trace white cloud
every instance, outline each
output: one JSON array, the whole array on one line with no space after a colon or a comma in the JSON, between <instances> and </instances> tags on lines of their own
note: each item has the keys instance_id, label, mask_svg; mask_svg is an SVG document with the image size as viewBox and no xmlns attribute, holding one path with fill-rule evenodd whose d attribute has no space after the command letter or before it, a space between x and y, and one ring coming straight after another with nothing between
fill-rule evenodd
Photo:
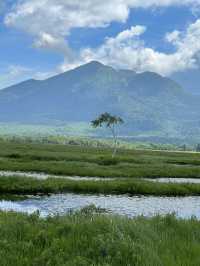
<instances>
[{"instance_id":1,"label":"white cloud","mask_svg":"<svg viewBox=\"0 0 200 266\"><path fill-rule=\"evenodd\" d=\"M5 21L7 25L14 26L36 35L40 34L42 32L48 33L54 35L61 35L66 36L72 28L81 27L101 27L106 25L113 21L118 21L123 22L127 20L131 8L137 8L164 7L174 5L180 6L183 5L187 5L195 7L200 6L199 0L83 0L20 0L10 13L6 17Z\"/></svg>"},{"instance_id":2,"label":"white cloud","mask_svg":"<svg viewBox=\"0 0 200 266\"><path fill-rule=\"evenodd\" d=\"M142 26L133 27L129 30L123 31L113 38L107 38L102 46L95 49L88 48L81 51L80 60L76 65L94 60L98 60L106 64L121 68L133 69L138 72L149 71L153 71L168 76L176 72L198 67L200 51L200 20L197 20L195 23L191 24L185 32L174 31L174 32L166 34L166 40L174 46L175 52L169 54L165 53L159 52L149 47L146 47L144 42L141 40L141 36L144 32L146 28ZM67 70L72 66L65 62L62 66L62 70Z\"/></svg>"},{"instance_id":3,"label":"white cloud","mask_svg":"<svg viewBox=\"0 0 200 266\"><path fill-rule=\"evenodd\" d=\"M167 33L165 37L166 41L169 41L167 42L171 43L175 45L178 44L179 40L180 42L180 38L179 38L181 33L179 32L181 31L175 30L173 32Z\"/></svg>"},{"instance_id":4,"label":"white cloud","mask_svg":"<svg viewBox=\"0 0 200 266\"><path fill-rule=\"evenodd\" d=\"M73 52L70 48L67 43L63 38L59 37L55 37L47 33L40 33L38 37L34 42L33 45L35 48L46 49L53 51L57 52L55 53L60 53L66 57L68 57L68 59L73 60L74 56Z\"/></svg>"},{"instance_id":5,"label":"white cloud","mask_svg":"<svg viewBox=\"0 0 200 266\"><path fill-rule=\"evenodd\" d=\"M121 32L114 38L109 38L107 39L107 43L112 44L117 44L121 43L121 44L128 41L129 40L131 40L136 37L141 35L146 31L146 27L144 26L137 25L136 27L132 26L131 29L126 30Z\"/></svg>"},{"instance_id":6,"label":"white cloud","mask_svg":"<svg viewBox=\"0 0 200 266\"><path fill-rule=\"evenodd\" d=\"M176 31L170 33L166 36L166 40L172 44L176 50L174 53L168 54L162 53L155 50L150 47L146 47L141 38L141 34L147 29L143 26L137 26L120 33L114 38L107 38L104 43L98 49L81 49L80 54L74 54L68 45L67 38L73 28L86 27L94 28L99 27L107 27L112 21L124 22L128 19L130 10L139 7L144 8L148 8L172 6L181 6L186 5L191 8L200 8L200 0L83 0L20 0L5 17L5 25L16 28L31 34L34 38L33 47L47 49L63 54L65 61L60 68L61 71L74 67L82 63L95 59L114 66L129 68L139 71L151 70L165 75L169 75L175 71L179 71L197 66L196 57L199 51L200 36L199 31L199 21L189 26L187 32L183 33Z\"/></svg>"},{"instance_id":7,"label":"white cloud","mask_svg":"<svg viewBox=\"0 0 200 266\"><path fill-rule=\"evenodd\" d=\"M50 72L52 71L46 72L38 71L38 70L27 67L26 67L19 65L10 65L6 67L5 66L0 68L0 89L3 89L12 85L23 81L28 79L33 78L37 79L42 80L54 75L57 72Z\"/></svg>"},{"instance_id":8,"label":"white cloud","mask_svg":"<svg viewBox=\"0 0 200 266\"><path fill-rule=\"evenodd\" d=\"M29 75L31 71L30 69L19 65L12 65L5 67L1 69L0 70L0 89L4 88L9 86L17 81L21 81L24 77L30 76Z\"/></svg>"},{"instance_id":9,"label":"white cloud","mask_svg":"<svg viewBox=\"0 0 200 266\"><path fill-rule=\"evenodd\" d=\"M19 0L17 4L14 6L12 11L6 15L5 20L6 25L23 30L33 35L40 40L37 42L41 42L41 36L48 36L60 42L62 37L64 39L70 32L71 28L84 27L104 27L113 21L125 22L128 18L130 9L140 7L147 8L157 6L184 5L196 6L200 0L125 0L53 0Z\"/></svg>"}]
</instances>

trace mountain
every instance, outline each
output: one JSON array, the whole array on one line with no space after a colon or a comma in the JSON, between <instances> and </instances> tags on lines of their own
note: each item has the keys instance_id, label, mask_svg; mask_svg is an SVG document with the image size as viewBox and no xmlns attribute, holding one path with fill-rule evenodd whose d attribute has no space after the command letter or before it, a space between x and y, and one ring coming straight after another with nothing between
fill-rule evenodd
<instances>
[{"instance_id":1,"label":"mountain","mask_svg":"<svg viewBox=\"0 0 200 266\"><path fill-rule=\"evenodd\" d=\"M198 68L199 69L194 69L181 72L176 73L171 76L172 79L176 81L181 85L185 87L191 93L195 95L200 95L200 85L199 87L200 81L200 69Z\"/></svg>"},{"instance_id":2,"label":"mountain","mask_svg":"<svg viewBox=\"0 0 200 266\"><path fill-rule=\"evenodd\" d=\"M200 119L198 115L200 110L198 96L194 96L185 91L181 86L172 80L151 72L138 73L128 70L118 70L102 64L98 62L93 61L75 69L42 81L34 80L29 80L0 91L0 122L12 122L24 124L44 124L53 125L76 122L89 122L101 113L107 111L121 116L127 123L120 129L120 133L124 135L132 135L139 134L143 136L148 135L156 135L161 136L172 135L176 136L193 135L197 134Z\"/></svg>"}]
</instances>

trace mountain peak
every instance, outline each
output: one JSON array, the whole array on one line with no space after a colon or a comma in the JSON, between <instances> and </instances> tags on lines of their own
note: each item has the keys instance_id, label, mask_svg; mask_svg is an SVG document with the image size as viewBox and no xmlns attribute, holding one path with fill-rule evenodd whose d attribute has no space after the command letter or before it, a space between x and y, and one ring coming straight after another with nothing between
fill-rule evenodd
<instances>
[{"instance_id":1,"label":"mountain peak","mask_svg":"<svg viewBox=\"0 0 200 266\"><path fill-rule=\"evenodd\" d=\"M98 61L91 61L79 67L81 68L96 69L102 68L106 68L109 67L105 65Z\"/></svg>"},{"instance_id":2,"label":"mountain peak","mask_svg":"<svg viewBox=\"0 0 200 266\"><path fill-rule=\"evenodd\" d=\"M89 62L85 65L89 65L100 66L105 66L105 65L98 61L93 60Z\"/></svg>"},{"instance_id":3,"label":"mountain peak","mask_svg":"<svg viewBox=\"0 0 200 266\"><path fill-rule=\"evenodd\" d=\"M5 122L26 123L30 124L39 123L47 123L51 125L61 123L82 122L87 123L99 114L106 111L112 113L119 114L127 122L127 126L123 129L123 133L128 135L134 132L149 134L160 132L164 133L168 131L169 126L173 133L182 128L184 133L187 128L195 130L199 118L198 116L199 110L198 99L186 95L181 87L171 80L151 72L137 73L133 71L116 69L95 60L74 69L42 81L29 80L11 87L0 92L0 121ZM187 126L188 121L191 123Z\"/></svg>"},{"instance_id":4,"label":"mountain peak","mask_svg":"<svg viewBox=\"0 0 200 266\"><path fill-rule=\"evenodd\" d=\"M98 61L91 61L78 67L69 71L64 73L65 74L70 72L72 73L76 73L77 71L82 74L86 75L87 74L92 75L90 74L95 73L99 71L104 70L102 71L114 70L112 67L105 65L102 63Z\"/></svg>"}]
</instances>

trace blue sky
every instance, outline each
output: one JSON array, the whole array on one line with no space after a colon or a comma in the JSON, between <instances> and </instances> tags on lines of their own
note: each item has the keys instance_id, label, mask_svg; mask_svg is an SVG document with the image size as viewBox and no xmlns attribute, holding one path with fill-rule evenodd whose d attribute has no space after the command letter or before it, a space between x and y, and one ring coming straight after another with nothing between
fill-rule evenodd
<instances>
[{"instance_id":1,"label":"blue sky","mask_svg":"<svg viewBox=\"0 0 200 266\"><path fill-rule=\"evenodd\" d=\"M29 78L43 79L50 76L67 70L92 60L97 60L117 68L128 68L139 72L146 71L154 71L165 76L171 76L181 82L181 75L195 75L198 81L200 46L200 5L199 0L125 0L84 0L0 0L0 88L4 88L10 85Z\"/></svg>"}]
</instances>

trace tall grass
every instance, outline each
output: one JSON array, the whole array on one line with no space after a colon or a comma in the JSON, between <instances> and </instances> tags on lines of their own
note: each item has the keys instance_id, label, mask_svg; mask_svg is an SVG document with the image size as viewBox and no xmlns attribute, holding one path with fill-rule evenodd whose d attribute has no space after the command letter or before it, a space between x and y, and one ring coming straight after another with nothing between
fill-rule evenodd
<instances>
[{"instance_id":1,"label":"tall grass","mask_svg":"<svg viewBox=\"0 0 200 266\"><path fill-rule=\"evenodd\" d=\"M184 220L178 220L172 216L168 216L164 218L158 217L147 219L141 217L136 219L132 219L88 213L81 212L63 217L57 217L44 219L40 219L36 214L29 216L21 214L11 213L0 213L0 265L5 266L34 266L38 265L59 266L162 266L196 266L200 265L200 222L194 219L186 221Z\"/></svg>"},{"instance_id":2,"label":"tall grass","mask_svg":"<svg viewBox=\"0 0 200 266\"><path fill-rule=\"evenodd\" d=\"M136 179L121 179L109 181L75 181L71 180L50 178L46 180L37 180L32 178L12 177L0 177L0 194L27 195L46 194L57 193L72 192L76 193L107 194L118 194L141 195L170 196L185 196L200 195L200 184L186 184L164 183L156 183L148 181L144 181Z\"/></svg>"},{"instance_id":3,"label":"tall grass","mask_svg":"<svg viewBox=\"0 0 200 266\"><path fill-rule=\"evenodd\" d=\"M7 142L0 142L0 170L27 171L45 172L50 174L65 175L69 175L109 177L134 177L138 178L143 177L200 177L200 154L196 153L173 152L132 150L128 150L120 149L115 160L111 160L111 150L107 148L100 148L82 147L61 145L33 144L19 144Z\"/></svg>"}]
</instances>

